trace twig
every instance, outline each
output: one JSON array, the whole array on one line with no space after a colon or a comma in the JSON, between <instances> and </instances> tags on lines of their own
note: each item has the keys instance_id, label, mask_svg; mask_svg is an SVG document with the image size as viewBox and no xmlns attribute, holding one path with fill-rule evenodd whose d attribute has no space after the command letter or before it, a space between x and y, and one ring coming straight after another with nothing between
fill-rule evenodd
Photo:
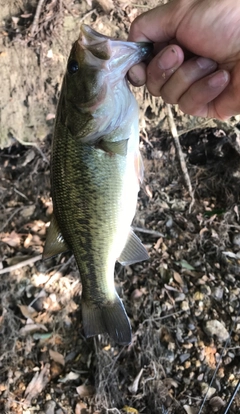
<instances>
[{"instance_id":1,"label":"twig","mask_svg":"<svg viewBox=\"0 0 240 414\"><path fill-rule=\"evenodd\" d=\"M97 11L95 8L93 9L88 12L80 19L78 23L80 23L80 24L89 16L94 12L98 13L97 12Z\"/></svg>"},{"instance_id":2,"label":"twig","mask_svg":"<svg viewBox=\"0 0 240 414\"><path fill-rule=\"evenodd\" d=\"M49 164L49 161L39 147L36 143L24 141L22 140L18 137L14 136L14 137L21 145L28 146L32 146L36 148L41 155L44 161L48 163L46 164Z\"/></svg>"},{"instance_id":3,"label":"twig","mask_svg":"<svg viewBox=\"0 0 240 414\"><path fill-rule=\"evenodd\" d=\"M7 220L3 226L1 227L0 232L2 232L9 223L14 216L25 207L20 207L16 209Z\"/></svg>"},{"instance_id":4,"label":"twig","mask_svg":"<svg viewBox=\"0 0 240 414\"><path fill-rule=\"evenodd\" d=\"M148 8L151 6L147 5L143 5L136 3L131 3L131 6L142 8Z\"/></svg>"},{"instance_id":5,"label":"twig","mask_svg":"<svg viewBox=\"0 0 240 414\"><path fill-rule=\"evenodd\" d=\"M42 7L45 0L39 0L35 14L34 19L32 24L31 33L30 32L31 37L34 37L39 20L41 12Z\"/></svg>"},{"instance_id":6,"label":"twig","mask_svg":"<svg viewBox=\"0 0 240 414\"><path fill-rule=\"evenodd\" d=\"M14 265L7 267L4 268L0 270L0 275L3 274L13 271L18 269L36 262L37 261L42 260L42 255L38 255L22 261Z\"/></svg>"},{"instance_id":7,"label":"twig","mask_svg":"<svg viewBox=\"0 0 240 414\"><path fill-rule=\"evenodd\" d=\"M73 255L71 255L69 259L68 258L67 262L63 263L57 271L49 277L48 281L45 284L45 289L50 283L51 282L52 282L54 278L58 278L62 276L61 273L70 263L73 257Z\"/></svg>"},{"instance_id":8,"label":"twig","mask_svg":"<svg viewBox=\"0 0 240 414\"><path fill-rule=\"evenodd\" d=\"M167 104L168 116L168 118L170 129L174 142L178 156L185 183L186 185L191 198L191 202L189 208L190 213L195 200L194 195L194 193L189 175L184 156L179 140L179 138L176 126L172 112L170 104Z\"/></svg>"},{"instance_id":9,"label":"twig","mask_svg":"<svg viewBox=\"0 0 240 414\"><path fill-rule=\"evenodd\" d=\"M24 199L29 200L27 197L28 196L26 196L18 190L15 188L13 189L14 191L15 192L24 198Z\"/></svg>"},{"instance_id":10,"label":"twig","mask_svg":"<svg viewBox=\"0 0 240 414\"><path fill-rule=\"evenodd\" d=\"M65 8L72 16L72 17L76 18L76 15L74 15L71 9L65 1L62 1L62 3Z\"/></svg>"},{"instance_id":11,"label":"twig","mask_svg":"<svg viewBox=\"0 0 240 414\"><path fill-rule=\"evenodd\" d=\"M236 395L240 389L240 380L239 380L232 394L227 406L224 411L223 414L227 414L230 407L231 406Z\"/></svg>"},{"instance_id":12,"label":"twig","mask_svg":"<svg viewBox=\"0 0 240 414\"><path fill-rule=\"evenodd\" d=\"M137 232L149 234L156 237L165 237L164 234L161 233L157 231L147 229L138 227L132 227L134 231L138 231Z\"/></svg>"},{"instance_id":13,"label":"twig","mask_svg":"<svg viewBox=\"0 0 240 414\"><path fill-rule=\"evenodd\" d=\"M173 317L182 313L186 311L182 310L179 310L181 311L177 311L168 315L166 315L158 317L154 317L147 319L146 319L141 323L144 324L148 322L152 322L154 321L154 322L166 319L172 317Z\"/></svg>"}]
</instances>

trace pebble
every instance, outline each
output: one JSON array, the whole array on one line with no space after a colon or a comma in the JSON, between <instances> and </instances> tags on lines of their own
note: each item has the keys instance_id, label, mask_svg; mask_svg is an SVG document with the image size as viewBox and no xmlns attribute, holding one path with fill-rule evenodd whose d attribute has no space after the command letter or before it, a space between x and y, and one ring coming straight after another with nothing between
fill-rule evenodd
<instances>
[{"instance_id":1,"label":"pebble","mask_svg":"<svg viewBox=\"0 0 240 414\"><path fill-rule=\"evenodd\" d=\"M215 299L220 301L221 299L222 301L223 295L223 288L218 286L219 287L214 287L212 290L212 294Z\"/></svg>"},{"instance_id":2,"label":"pebble","mask_svg":"<svg viewBox=\"0 0 240 414\"><path fill-rule=\"evenodd\" d=\"M179 358L181 363L185 362L186 360L190 358L190 353L183 353L185 354L181 354Z\"/></svg>"},{"instance_id":3,"label":"pebble","mask_svg":"<svg viewBox=\"0 0 240 414\"><path fill-rule=\"evenodd\" d=\"M224 325L220 321L216 320L210 320L206 322L205 329L206 334L210 335L211 336L215 335L220 342L226 341L229 337L229 334L227 330Z\"/></svg>"},{"instance_id":4,"label":"pebble","mask_svg":"<svg viewBox=\"0 0 240 414\"><path fill-rule=\"evenodd\" d=\"M52 400L49 400L49 402L48 400L44 406L44 410L45 414L54 414L55 409L56 405L56 402Z\"/></svg>"},{"instance_id":5,"label":"pebble","mask_svg":"<svg viewBox=\"0 0 240 414\"><path fill-rule=\"evenodd\" d=\"M226 403L218 396L214 396L216 397L211 398L209 402L210 406L211 405L213 412L217 412L221 410L222 407L226 405Z\"/></svg>"}]
</instances>

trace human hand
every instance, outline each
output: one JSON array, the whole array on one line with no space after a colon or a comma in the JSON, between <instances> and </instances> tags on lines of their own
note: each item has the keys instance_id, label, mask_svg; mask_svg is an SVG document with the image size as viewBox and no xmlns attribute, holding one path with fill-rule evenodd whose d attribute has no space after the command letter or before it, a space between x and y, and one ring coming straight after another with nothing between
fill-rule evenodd
<instances>
[{"instance_id":1,"label":"human hand","mask_svg":"<svg viewBox=\"0 0 240 414\"><path fill-rule=\"evenodd\" d=\"M234 115L240 114L240 3L233 0L174 0L169 3L158 7L139 16L132 24L130 29L129 40L134 41L151 41L155 43L155 50L156 54L147 67L142 64L134 66L129 72L129 78L134 85L139 86L145 83L150 93L156 96L161 96L167 103L178 104L180 109L187 114L204 117L213 117L225 120Z\"/></svg>"}]
</instances>

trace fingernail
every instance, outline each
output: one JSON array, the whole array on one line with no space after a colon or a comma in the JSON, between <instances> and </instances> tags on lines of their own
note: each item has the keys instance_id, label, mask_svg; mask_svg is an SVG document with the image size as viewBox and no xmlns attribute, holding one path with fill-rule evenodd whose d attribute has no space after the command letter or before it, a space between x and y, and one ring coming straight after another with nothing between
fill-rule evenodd
<instances>
[{"instance_id":1,"label":"fingernail","mask_svg":"<svg viewBox=\"0 0 240 414\"><path fill-rule=\"evenodd\" d=\"M201 69L207 69L211 67L217 66L216 62L211 59L200 57L196 59L196 62Z\"/></svg>"},{"instance_id":2,"label":"fingernail","mask_svg":"<svg viewBox=\"0 0 240 414\"><path fill-rule=\"evenodd\" d=\"M175 49L173 48L169 49L165 50L159 58L158 61L158 66L163 70L167 70L173 68L178 62L178 55Z\"/></svg>"},{"instance_id":3,"label":"fingernail","mask_svg":"<svg viewBox=\"0 0 240 414\"><path fill-rule=\"evenodd\" d=\"M228 72L222 70L214 74L209 78L208 83L211 87L215 88L219 88L224 86L227 82L229 78L229 76Z\"/></svg>"}]
</instances>

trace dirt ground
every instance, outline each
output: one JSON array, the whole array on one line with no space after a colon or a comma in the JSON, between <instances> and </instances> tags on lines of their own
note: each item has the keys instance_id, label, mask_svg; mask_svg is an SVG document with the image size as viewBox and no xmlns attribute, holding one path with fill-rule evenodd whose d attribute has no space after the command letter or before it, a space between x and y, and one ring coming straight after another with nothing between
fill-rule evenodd
<instances>
[{"instance_id":1,"label":"dirt ground","mask_svg":"<svg viewBox=\"0 0 240 414\"><path fill-rule=\"evenodd\" d=\"M139 196L138 207L133 226L149 252L150 261L124 268L116 264L115 281L131 321L133 332L133 343L126 347L117 346L105 336L85 340L81 320L81 283L75 261L70 253L43 262L41 256L52 209L50 193L50 150L56 106L67 57L81 22L87 23L102 33L119 38L126 38L132 20L139 14L155 6L157 2L115 0L93 1L50 0L36 1L14 0L7 2L0 0L0 62L1 72L0 97L0 305L0 413L29 414L33 412L49 414L103 414L108 413L181 414L222 413L240 378L240 302L240 234L239 202L240 174L240 120L236 117L226 124L210 120L207 124L196 118L183 116L176 107L171 107L152 97L142 88L134 91L140 106L140 147L144 159L145 177ZM239 413L240 399L237 394L228 413Z\"/></svg>"}]
</instances>

